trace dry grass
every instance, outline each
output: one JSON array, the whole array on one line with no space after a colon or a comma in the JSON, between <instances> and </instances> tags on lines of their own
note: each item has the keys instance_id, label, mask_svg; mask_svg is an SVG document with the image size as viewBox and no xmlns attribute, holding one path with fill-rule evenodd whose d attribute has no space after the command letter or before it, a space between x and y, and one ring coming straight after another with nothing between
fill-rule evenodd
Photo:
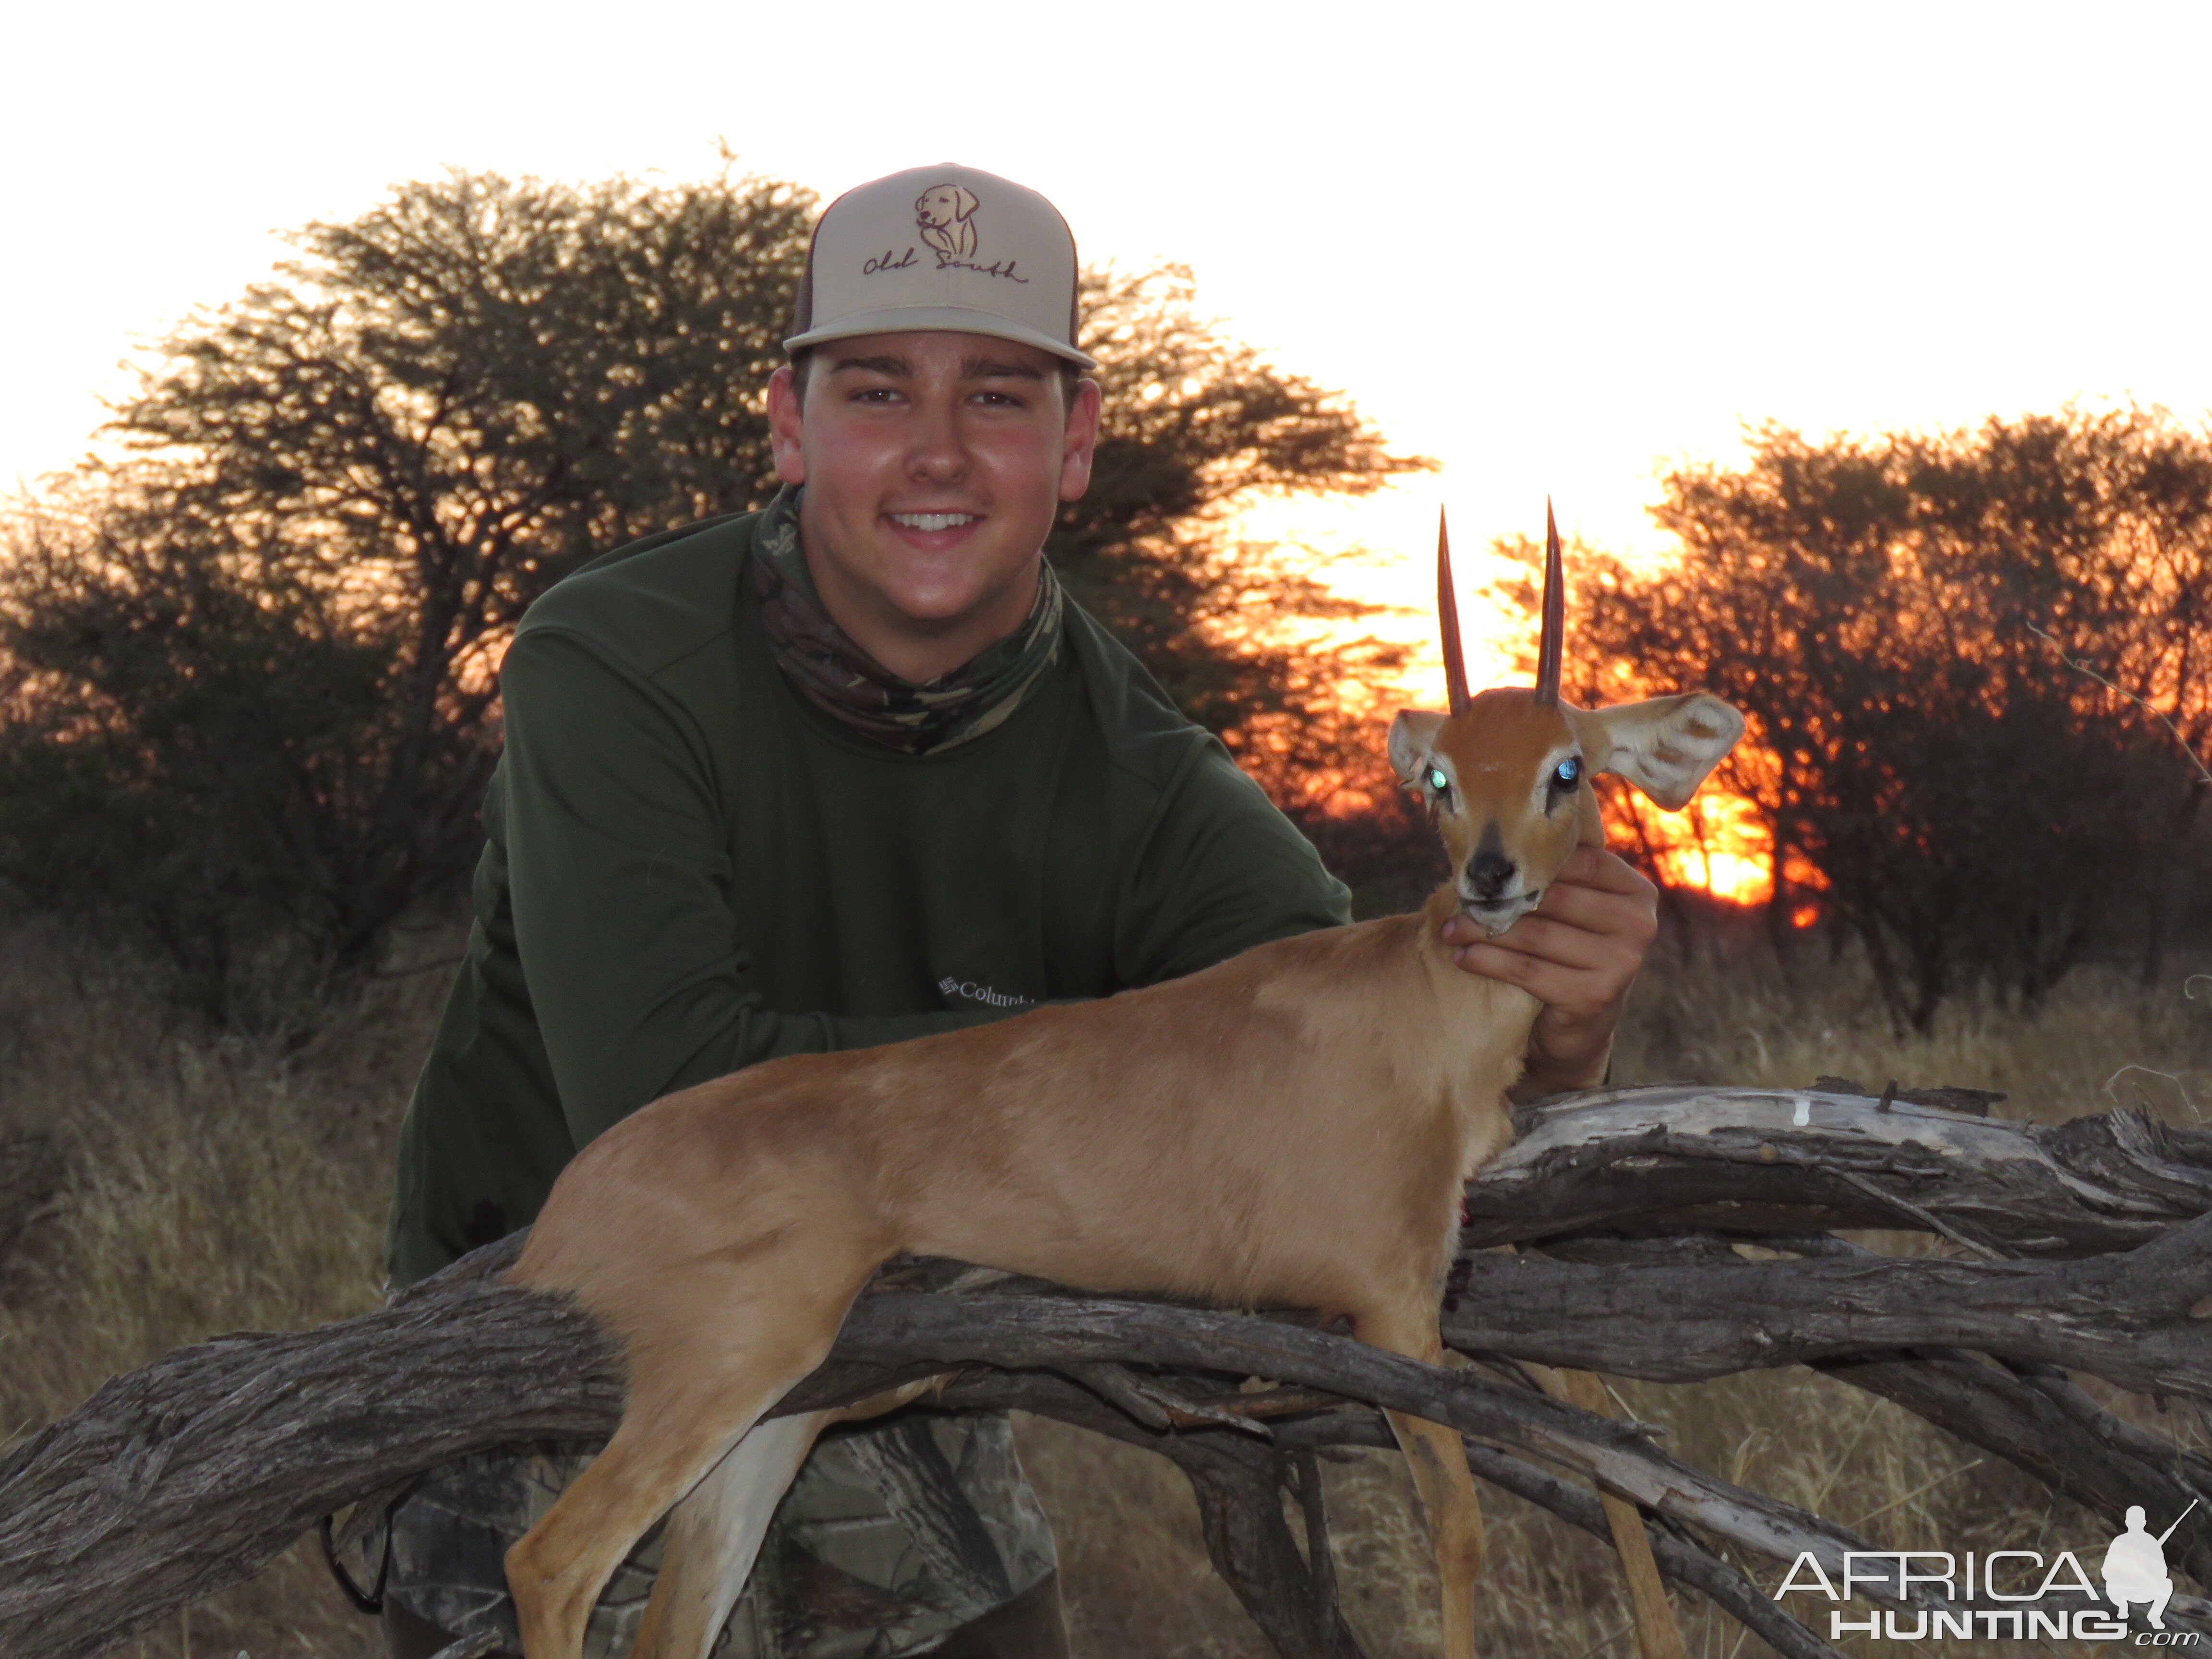
<instances>
[{"instance_id":1,"label":"dry grass","mask_svg":"<svg viewBox=\"0 0 2212 1659\"><path fill-rule=\"evenodd\" d=\"M68 1410L104 1377L219 1329L298 1328L374 1304L391 1140L442 989L442 974L378 982L306 1047L210 1037L178 1025L145 982L52 931L24 927L0 939L0 1131L52 1130L70 1154L68 1190L0 1273L0 1437ZM2033 1020L1984 1008L1948 1009L1927 1037L1892 1036L1857 964L1813 954L1786 965L1744 947L1678 952L1648 973L1623 1035L1620 1076L1802 1084L1820 1073L1999 1088L2014 1097L2005 1109L2047 1120L2103 1107L2105 1082L2126 1065L2170 1075L2144 1085L2152 1102L2182 1122L2212 1101L2212 1002L2185 1003L2179 979L2149 996L2111 975L2079 975ZM1893 1547L2101 1549L2106 1529L1905 1413L1808 1372L1789 1370L1693 1387L1623 1386L1634 1414L1668 1426L1676 1455L1833 1516ZM1058 1528L1078 1653L1086 1659L1264 1659L1266 1647L1206 1567L1190 1495L1165 1462L1045 1423L1023 1425L1023 1449ZM1494 1565L1484 1592L1486 1651L1581 1659L1633 1653L1610 1552L1501 1493L1489 1493ZM1399 1460L1376 1453L1329 1472L1347 1611L1377 1659L1412 1659L1433 1652L1435 1589ZM370 1656L370 1628L343 1607L313 1555L297 1551L260 1579L152 1631L126 1650L135 1656ZM1764 1655L1727 1620L1685 1599L1689 1647L1701 1659ZM2117 1400L2129 1415L2202 1443L2201 1424L2160 1418L2147 1401Z\"/></svg>"},{"instance_id":2,"label":"dry grass","mask_svg":"<svg viewBox=\"0 0 2212 1659\"><path fill-rule=\"evenodd\" d=\"M381 982L316 1042L289 1054L280 1043L209 1039L179 1025L149 984L46 929L31 928L0 939L0 1131L49 1131L68 1147L70 1182L54 1214L33 1230L0 1279L0 1437L33 1428L76 1403L108 1376L143 1364L172 1347L225 1330L296 1328L369 1310L380 1301L382 1222L392 1134L434 1012L437 988L413 980ZM343 1606L313 1547L297 1547L257 1581L165 1624L122 1650L135 1659L187 1654L368 1656L382 1652L364 1623Z\"/></svg>"},{"instance_id":3,"label":"dry grass","mask_svg":"<svg viewBox=\"0 0 2212 1659\"><path fill-rule=\"evenodd\" d=\"M2212 980L2198 980L2191 1002L2184 985L2204 961L2170 967L2158 987L2142 988L2135 975L2094 966L2075 971L2033 1015L1965 1000L1943 1006L1926 1036L1893 1034L1861 957L1808 941L1780 960L1761 941L1745 937L1669 948L1651 963L1637 990L1617 1048L1616 1076L1632 1082L1677 1079L1801 1085L1826 1073L1880 1086L1893 1076L1909 1087L1950 1084L2005 1092L2004 1115L2047 1121L2140 1101L2181 1124L2212 1117Z\"/></svg>"}]
</instances>

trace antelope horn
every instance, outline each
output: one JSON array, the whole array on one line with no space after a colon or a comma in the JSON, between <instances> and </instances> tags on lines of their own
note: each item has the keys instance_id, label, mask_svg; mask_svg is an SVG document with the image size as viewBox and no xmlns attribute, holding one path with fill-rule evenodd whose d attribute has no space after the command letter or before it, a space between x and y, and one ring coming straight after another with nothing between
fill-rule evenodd
<instances>
[{"instance_id":1,"label":"antelope horn","mask_svg":"<svg viewBox=\"0 0 2212 1659\"><path fill-rule=\"evenodd\" d=\"M1541 629L1534 701L1539 707L1554 706L1559 702L1564 631L1564 584L1561 543L1549 497L1547 501L1547 560L1541 614Z\"/></svg>"},{"instance_id":2,"label":"antelope horn","mask_svg":"<svg viewBox=\"0 0 2212 1659\"><path fill-rule=\"evenodd\" d=\"M1444 512L1440 507L1438 554L1438 606L1450 713L1454 717L1465 713L1473 701L1467 681L1449 556Z\"/></svg>"}]
</instances>

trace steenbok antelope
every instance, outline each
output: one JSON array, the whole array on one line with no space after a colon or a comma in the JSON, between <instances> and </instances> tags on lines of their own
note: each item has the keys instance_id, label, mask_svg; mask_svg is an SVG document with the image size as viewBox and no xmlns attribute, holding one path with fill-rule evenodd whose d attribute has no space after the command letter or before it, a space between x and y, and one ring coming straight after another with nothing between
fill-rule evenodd
<instances>
[{"instance_id":1,"label":"steenbok antelope","mask_svg":"<svg viewBox=\"0 0 2212 1659\"><path fill-rule=\"evenodd\" d=\"M1348 1318L1358 1338L1429 1363L1439 1358L1438 1304L1466 1180L1510 1139L1505 1092L1518 1077L1539 1003L1524 991L1459 969L1439 931L1461 911L1498 933L1533 906L1578 842L1602 844L1593 775L1624 775L1666 808L1680 807L1744 729L1734 708L1701 693L1584 712L1559 699L1562 599L1557 529L1551 529L1538 684L1468 693L1445 546L1438 568L1450 712L1399 714L1388 738L1396 773L1434 806L1453 874L1419 912L1281 939L1180 980L884 1048L778 1059L659 1100L590 1143L559 1177L509 1280L574 1296L620 1340L628 1365L627 1411L611 1443L506 1559L528 1659L578 1659L589 1611L611 1572L647 1527L676 1505L666 1559L634 1651L643 1659L702 1659L738 1597L774 1505L832 1413L763 1420L776 1401L824 1359L855 1297L883 1261L899 1252L955 1258L1104 1292L1162 1292L1237 1305L1297 1305ZM1443 1576L1444 1654L1470 1659L1483 1522L1460 1436L1449 1427L1393 1413L1391 1426L1413 1468Z\"/></svg>"}]
</instances>

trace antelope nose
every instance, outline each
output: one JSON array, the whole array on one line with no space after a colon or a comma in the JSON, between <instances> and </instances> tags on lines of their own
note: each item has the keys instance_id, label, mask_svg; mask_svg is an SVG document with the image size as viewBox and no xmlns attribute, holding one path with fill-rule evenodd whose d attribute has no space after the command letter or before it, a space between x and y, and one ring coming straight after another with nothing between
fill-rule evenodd
<instances>
[{"instance_id":1,"label":"antelope nose","mask_svg":"<svg viewBox=\"0 0 2212 1659\"><path fill-rule=\"evenodd\" d=\"M1476 897L1486 900L1497 898L1516 874L1516 866L1512 860L1498 852L1486 849L1478 851L1467 866L1468 878Z\"/></svg>"}]
</instances>

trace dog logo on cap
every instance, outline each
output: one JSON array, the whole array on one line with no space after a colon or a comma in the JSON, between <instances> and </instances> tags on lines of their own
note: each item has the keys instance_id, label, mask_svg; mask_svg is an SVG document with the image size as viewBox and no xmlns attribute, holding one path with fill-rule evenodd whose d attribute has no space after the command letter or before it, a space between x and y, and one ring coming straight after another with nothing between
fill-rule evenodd
<instances>
[{"instance_id":1,"label":"dog logo on cap","mask_svg":"<svg viewBox=\"0 0 2212 1659\"><path fill-rule=\"evenodd\" d=\"M966 260L975 253L978 241L973 219L979 203L973 192L957 184L944 183L928 187L915 202L921 239L938 253L940 267L954 259Z\"/></svg>"}]
</instances>

